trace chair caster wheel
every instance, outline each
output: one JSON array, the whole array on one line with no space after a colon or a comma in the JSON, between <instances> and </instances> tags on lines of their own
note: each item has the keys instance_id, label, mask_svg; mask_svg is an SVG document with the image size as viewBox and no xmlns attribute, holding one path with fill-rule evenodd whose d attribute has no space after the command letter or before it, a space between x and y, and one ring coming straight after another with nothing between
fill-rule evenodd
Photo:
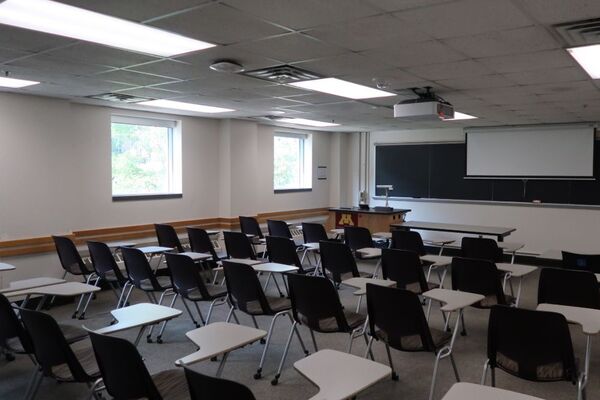
<instances>
[{"instance_id":1,"label":"chair caster wheel","mask_svg":"<svg viewBox=\"0 0 600 400\"><path fill-rule=\"evenodd\" d=\"M271 385L276 386L278 383L278 379L280 375L279 374L271 381Z\"/></svg>"},{"instance_id":2,"label":"chair caster wheel","mask_svg":"<svg viewBox=\"0 0 600 400\"><path fill-rule=\"evenodd\" d=\"M73 313L71 317L72 319L76 319L77 317L77 312L76 312L74 313Z\"/></svg>"},{"instance_id":3,"label":"chair caster wheel","mask_svg":"<svg viewBox=\"0 0 600 400\"><path fill-rule=\"evenodd\" d=\"M85 318L85 314L83 314L79 316L78 319L80 320L84 320Z\"/></svg>"},{"instance_id":4,"label":"chair caster wheel","mask_svg":"<svg viewBox=\"0 0 600 400\"><path fill-rule=\"evenodd\" d=\"M261 369L259 369L254 375L254 379L259 380L257 379L261 379L262 375L261 374Z\"/></svg>"},{"instance_id":5,"label":"chair caster wheel","mask_svg":"<svg viewBox=\"0 0 600 400\"><path fill-rule=\"evenodd\" d=\"M467 336L467 332L461 332L461 334L460 332L461 336Z\"/></svg>"},{"instance_id":6,"label":"chair caster wheel","mask_svg":"<svg viewBox=\"0 0 600 400\"><path fill-rule=\"evenodd\" d=\"M280 298L284 298L285 296L282 294L280 294Z\"/></svg>"},{"instance_id":7,"label":"chair caster wheel","mask_svg":"<svg viewBox=\"0 0 600 400\"><path fill-rule=\"evenodd\" d=\"M152 343L153 341L150 335L149 334L146 338L147 343Z\"/></svg>"},{"instance_id":8,"label":"chair caster wheel","mask_svg":"<svg viewBox=\"0 0 600 400\"><path fill-rule=\"evenodd\" d=\"M260 339L260 344L265 344L266 343L265 339Z\"/></svg>"},{"instance_id":9,"label":"chair caster wheel","mask_svg":"<svg viewBox=\"0 0 600 400\"><path fill-rule=\"evenodd\" d=\"M112 320L110 323L110 325L114 325L117 321L116 320Z\"/></svg>"},{"instance_id":10,"label":"chair caster wheel","mask_svg":"<svg viewBox=\"0 0 600 400\"><path fill-rule=\"evenodd\" d=\"M311 353L307 350L304 351L305 356L307 356Z\"/></svg>"},{"instance_id":11,"label":"chair caster wheel","mask_svg":"<svg viewBox=\"0 0 600 400\"><path fill-rule=\"evenodd\" d=\"M399 379L399 377L397 373L396 372L392 372L392 380L394 381L398 381Z\"/></svg>"},{"instance_id":12,"label":"chair caster wheel","mask_svg":"<svg viewBox=\"0 0 600 400\"><path fill-rule=\"evenodd\" d=\"M6 353L5 356L6 361L9 362L14 361L15 359L15 358L14 354L10 353Z\"/></svg>"},{"instance_id":13,"label":"chair caster wheel","mask_svg":"<svg viewBox=\"0 0 600 400\"><path fill-rule=\"evenodd\" d=\"M213 357L209 359L211 360L210 361L216 362L217 360L218 362L218 357Z\"/></svg>"},{"instance_id":14,"label":"chair caster wheel","mask_svg":"<svg viewBox=\"0 0 600 400\"><path fill-rule=\"evenodd\" d=\"M160 337L159 336L156 340L156 341L158 344L162 344L163 342L162 338Z\"/></svg>"}]
</instances>

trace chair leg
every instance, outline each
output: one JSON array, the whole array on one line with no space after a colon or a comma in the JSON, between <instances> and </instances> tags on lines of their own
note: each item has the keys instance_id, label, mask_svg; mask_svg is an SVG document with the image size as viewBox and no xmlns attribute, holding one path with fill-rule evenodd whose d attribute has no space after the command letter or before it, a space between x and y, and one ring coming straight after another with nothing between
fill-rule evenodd
<instances>
[{"instance_id":1,"label":"chair leg","mask_svg":"<svg viewBox=\"0 0 600 400\"><path fill-rule=\"evenodd\" d=\"M195 319L184 297L182 296L181 300L187 312L196 328L201 327Z\"/></svg>"},{"instance_id":2,"label":"chair leg","mask_svg":"<svg viewBox=\"0 0 600 400\"><path fill-rule=\"evenodd\" d=\"M281 372L287 356L291 342L297 322L295 320L291 328L289 333L288 336L282 357L276 374L274 378L271 382L272 385L276 385L278 384L278 380L281 375Z\"/></svg>"},{"instance_id":3,"label":"chair leg","mask_svg":"<svg viewBox=\"0 0 600 400\"><path fill-rule=\"evenodd\" d=\"M238 325L239 323L239 319L238 321L237 315L236 315L234 310L235 310L233 306L229 306L231 307L227 317L226 322L229 322L231 318L232 316Z\"/></svg>"},{"instance_id":4,"label":"chair leg","mask_svg":"<svg viewBox=\"0 0 600 400\"><path fill-rule=\"evenodd\" d=\"M429 321L431 309L432 307L432 303L433 299L428 299L428 302L426 314L426 320Z\"/></svg>"},{"instance_id":5,"label":"chair leg","mask_svg":"<svg viewBox=\"0 0 600 400\"><path fill-rule=\"evenodd\" d=\"M495 387L496 385L496 381L495 368L491 368L491 383L492 387Z\"/></svg>"},{"instance_id":6,"label":"chair leg","mask_svg":"<svg viewBox=\"0 0 600 400\"><path fill-rule=\"evenodd\" d=\"M29 395L28 400L33 400L37 394L44 377L44 376L42 372L43 371L37 370L37 375L30 392L29 391Z\"/></svg>"},{"instance_id":7,"label":"chair leg","mask_svg":"<svg viewBox=\"0 0 600 400\"><path fill-rule=\"evenodd\" d=\"M310 333L312 340L315 352L318 352L318 349L316 339L314 333L315 332L311 329L310 328Z\"/></svg>"},{"instance_id":8,"label":"chair leg","mask_svg":"<svg viewBox=\"0 0 600 400\"><path fill-rule=\"evenodd\" d=\"M362 336L364 337L365 343L368 347L369 341L369 338L367 336L366 330L363 330ZM374 356L371 349L369 348L368 348L369 354L372 360L374 360Z\"/></svg>"},{"instance_id":9,"label":"chair leg","mask_svg":"<svg viewBox=\"0 0 600 400\"><path fill-rule=\"evenodd\" d=\"M164 331L168 322L168 320L164 320L166 321L163 321L162 326L160 330L159 334L157 337L157 343L161 344L163 343L162 338ZM170 304L170 308L173 308L174 304L178 297L178 294L174 293L173 298Z\"/></svg>"},{"instance_id":10,"label":"chair leg","mask_svg":"<svg viewBox=\"0 0 600 400\"><path fill-rule=\"evenodd\" d=\"M204 318L200 308L198 304L198 302L193 302L194 305L198 314L203 325L206 325L206 322Z\"/></svg>"},{"instance_id":11,"label":"chair leg","mask_svg":"<svg viewBox=\"0 0 600 400\"><path fill-rule=\"evenodd\" d=\"M309 351L308 351L300 334L298 329L297 324L294 328L295 333L300 343L302 349L306 357L307 356L309 355ZM290 314L288 313L290 320L293 324L295 322Z\"/></svg>"},{"instance_id":12,"label":"chair leg","mask_svg":"<svg viewBox=\"0 0 600 400\"><path fill-rule=\"evenodd\" d=\"M26 390L25 394L23 398L25 399L29 399L32 391L37 381L38 377L38 375L40 372L37 366L35 366L34 371L31 377Z\"/></svg>"},{"instance_id":13,"label":"chair leg","mask_svg":"<svg viewBox=\"0 0 600 400\"><path fill-rule=\"evenodd\" d=\"M121 290L120 297L119 295L118 300L116 308L121 308L121 304L125 296L126 295L124 295L129 284L129 282L126 282L123 286Z\"/></svg>"},{"instance_id":14,"label":"chair leg","mask_svg":"<svg viewBox=\"0 0 600 400\"><path fill-rule=\"evenodd\" d=\"M385 346L387 354L390 367L392 370L392 380L397 381L399 380L399 376L398 375L395 371L391 355L390 349L388 344L386 342Z\"/></svg>"},{"instance_id":15,"label":"chair leg","mask_svg":"<svg viewBox=\"0 0 600 400\"><path fill-rule=\"evenodd\" d=\"M489 367L489 358L484 364L482 376L480 384L483 385L485 385L486 380Z\"/></svg>"},{"instance_id":16,"label":"chair leg","mask_svg":"<svg viewBox=\"0 0 600 400\"><path fill-rule=\"evenodd\" d=\"M433 400L434 393L437 376L437 374L439 363L442 353L440 350L436 355L436 359L434 365L434 367L430 389L429 400Z\"/></svg>"},{"instance_id":17,"label":"chair leg","mask_svg":"<svg viewBox=\"0 0 600 400\"><path fill-rule=\"evenodd\" d=\"M451 355L449 355L455 377L457 382L460 382L460 378L456 363L454 357L452 353L449 354Z\"/></svg>"},{"instance_id":18,"label":"chair leg","mask_svg":"<svg viewBox=\"0 0 600 400\"><path fill-rule=\"evenodd\" d=\"M371 336L368 341L367 346L367 348L365 352L364 358L366 358L369 356L372 358L370 359L374 361L374 357L372 351L372 345L374 338Z\"/></svg>"},{"instance_id":19,"label":"chair leg","mask_svg":"<svg viewBox=\"0 0 600 400\"><path fill-rule=\"evenodd\" d=\"M262 370L266 356L268 348L270 344L272 334L275 323L278 317L288 312L286 311L275 314L273 317L267 334L265 346L263 350L260 362L257 371L254 376L254 379L260 379Z\"/></svg>"},{"instance_id":20,"label":"chair leg","mask_svg":"<svg viewBox=\"0 0 600 400\"><path fill-rule=\"evenodd\" d=\"M80 319L78 320L84 320L86 311L93 296L93 293L90 293L88 296L87 300L83 309L81 313L78 318ZM98 284L101 278L98 276L95 281L93 285L94 286L98 286Z\"/></svg>"},{"instance_id":21,"label":"chair leg","mask_svg":"<svg viewBox=\"0 0 600 400\"><path fill-rule=\"evenodd\" d=\"M461 312L460 321L462 327L461 336L467 336L466 326L465 324L464 317L464 313L462 313Z\"/></svg>"}]
</instances>

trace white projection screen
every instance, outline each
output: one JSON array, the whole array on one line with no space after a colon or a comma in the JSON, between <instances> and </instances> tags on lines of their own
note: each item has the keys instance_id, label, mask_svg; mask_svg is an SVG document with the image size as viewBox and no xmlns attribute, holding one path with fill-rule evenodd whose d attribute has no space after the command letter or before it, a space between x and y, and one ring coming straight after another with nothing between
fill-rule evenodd
<instances>
[{"instance_id":1,"label":"white projection screen","mask_svg":"<svg viewBox=\"0 0 600 400\"><path fill-rule=\"evenodd\" d=\"M594 178L594 127L588 126L562 126L546 127L472 129L468 129L466 133L466 178L483 178L487 177L502 178L522 178L555 179Z\"/></svg>"}]
</instances>

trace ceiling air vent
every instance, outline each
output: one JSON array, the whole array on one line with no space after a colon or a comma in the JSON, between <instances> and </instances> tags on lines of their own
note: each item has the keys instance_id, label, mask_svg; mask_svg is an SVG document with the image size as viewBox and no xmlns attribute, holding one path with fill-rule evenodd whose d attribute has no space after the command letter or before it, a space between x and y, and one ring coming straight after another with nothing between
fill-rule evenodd
<instances>
[{"instance_id":1,"label":"ceiling air vent","mask_svg":"<svg viewBox=\"0 0 600 400\"><path fill-rule=\"evenodd\" d=\"M126 103L135 103L152 100L148 98L140 97L119 93L105 93L103 94L85 96L88 98L101 100L113 102Z\"/></svg>"},{"instance_id":2,"label":"ceiling air vent","mask_svg":"<svg viewBox=\"0 0 600 400\"><path fill-rule=\"evenodd\" d=\"M582 46L600 43L600 18L599 18L560 24L554 26L558 34L562 36L569 46Z\"/></svg>"},{"instance_id":3,"label":"ceiling air vent","mask_svg":"<svg viewBox=\"0 0 600 400\"><path fill-rule=\"evenodd\" d=\"M252 77L276 83L285 84L321 78L321 76L309 71L288 65L281 65L277 66L271 67L245 72L242 74Z\"/></svg>"}]
</instances>

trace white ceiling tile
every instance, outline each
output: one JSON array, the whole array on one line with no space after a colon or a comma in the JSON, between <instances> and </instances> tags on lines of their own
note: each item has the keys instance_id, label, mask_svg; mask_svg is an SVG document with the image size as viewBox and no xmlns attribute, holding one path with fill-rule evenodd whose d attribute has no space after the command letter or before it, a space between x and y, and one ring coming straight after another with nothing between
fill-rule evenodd
<instances>
[{"instance_id":1,"label":"white ceiling tile","mask_svg":"<svg viewBox=\"0 0 600 400\"><path fill-rule=\"evenodd\" d=\"M415 26L436 38L440 39L475 34L479 33L527 26L534 24L527 16L509 1L487 0L460 0L460 1L405 11L395 14L405 23Z\"/></svg>"},{"instance_id":2,"label":"white ceiling tile","mask_svg":"<svg viewBox=\"0 0 600 400\"><path fill-rule=\"evenodd\" d=\"M561 48L560 44L544 29L539 27L526 27L522 28L500 31L488 32L470 36L465 36L447 39L443 40L444 43L470 57L477 58L532 52Z\"/></svg>"},{"instance_id":3,"label":"white ceiling tile","mask_svg":"<svg viewBox=\"0 0 600 400\"><path fill-rule=\"evenodd\" d=\"M245 49L245 45L241 44L234 44L236 45L219 46L207 49L193 54L177 57L176 60L182 61L193 65L201 69L208 71L209 66L216 61L223 60L230 60L240 64L248 71L281 64L281 61L251 53Z\"/></svg>"},{"instance_id":4,"label":"white ceiling tile","mask_svg":"<svg viewBox=\"0 0 600 400\"><path fill-rule=\"evenodd\" d=\"M101 66L72 61L66 62L62 59L44 55L37 55L30 57L16 60L7 64L11 66L28 68L42 72L42 71L57 72L76 75L91 75L105 70L108 68Z\"/></svg>"},{"instance_id":5,"label":"white ceiling tile","mask_svg":"<svg viewBox=\"0 0 600 400\"><path fill-rule=\"evenodd\" d=\"M372 6L361 0L329 0L325 1L315 0L256 0L252 1L244 0L225 0L224 3L266 20L294 29L304 29L326 24L330 24L342 21L346 21L377 14L379 10Z\"/></svg>"},{"instance_id":6,"label":"white ceiling tile","mask_svg":"<svg viewBox=\"0 0 600 400\"><path fill-rule=\"evenodd\" d=\"M115 70L108 72L102 73L95 76L98 79L109 81L120 82L137 86L143 86L152 85L175 81L174 78L160 76L125 70Z\"/></svg>"},{"instance_id":7,"label":"white ceiling tile","mask_svg":"<svg viewBox=\"0 0 600 400\"><path fill-rule=\"evenodd\" d=\"M429 41L425 42L407 45L406 46L401 43L391 46L369 50L359 53L372 59L374 64L381 61L398 67L406 67L433 64L463 60L468 58L438 41Z\"/></svg>"},{"instance_id":8,"label":"white ceiling tile","mask_svg":"<svg viewBox=\"0 0 600 400\"><path fill-rule=\"evenodd\" d=\"M457 78L436 80L437 83L448 88L459 90L474 89L494 88L514 86L515 82L504 76L499 74L494 74L490 75L482 75L466 76Z\"/></svg>"},{"instance_id":9,"label":"white ceiling tile","mask_svg":"<svg viewBox=\"0 0 600 400\"><path fill-rule=\"evenodd\" d=\"M492 73L492 71L482 64L472 60L461 61L439 64L435 64L411 67L407 68L407 71L422 78L437 81L445 79L484 75L488 75Z\"/></svg>"},{"instance_id":10,"label":"white ceiling tile","mask_svg":"<svg viewBox=\"0 0 600 400\"><path fill-rule=\"evenodd\" d=\"M22 29L0 24L0 47L2 48L30 52L35 53L53 48L64 46L71 44L76 43L73 39L66 38L58 36L46 34L30 30Z\"/></svg>"},{"instance_id":11,"label":"white ceiling tile","mask_svg":"<svg viewBox=\"0 0 600 400\"><path fill-rule=\"evenodd\" d=\"M505 73L529 71L576 66L576 62L571 58L565 50L550 50L548 51L535 52L516 55L492 57L478 59L478 61L485 65L492 70L501 73Z\"/></svg>"},{"instance_id":12,"label":"white ceiling tile","mask_svg":"<svg viewBox=\"0 0 600 400\"><path fill-rule=\"evenodd\" d=\"M61 0L61 2L78 7L105 14L125 19L136 21L142 21L157 17L211 2L212 0L128 0L103 0L99 1L81 0Z\"/></svg>"},{"instance_id":13,"label":"white ceiling tile","mask_svg":"<svg viewBox=\"0 0 600 400\"><path fill-rule=\"evenodd\" d=\"M596 0L514 0L516 4L521 5L533 18L542 23L551 24L576 21L582 19L587 19L600 17L600 3Z\"/></svg>"},{"instance_id":14,"label":"white ceiling tile","mask_svg":"<svg viewBox=\"0 0 600 400\"><path fill-rule=\"evenodd\" d=\"M414 27L408 25L388 14L383 14L335 24L328 24L305 32L312 36L329 43L355 51L360 51L374 48L378 48L399 43L406 44L430 40L433 38Z\"/></svg>"},{"instance_id":15,"label":"white ceiling tile","mask_svg":"<svg viewBox=\"0 0 600 400\"><path fill-rule=\"evenodd\" d=\"M345 75L341 77L352 82L372 87L377 85L378 82L384 85L383 90L389 90L394 91L409 88L416 87L435 86L434 82L422 79L401 69L396 68L382 71L369 71L366 73Z\"/></svg>"},{"instance_id":16,"label":"white ceiling tile","mask_svg":"<svg viewBox=\"0 0 600 400\"><path fill-rule=\"evenodd\" d=\"M288 100L306 103L313 104L317 104L334 103L347 100L345 98L338 96L331 95L322 93L318 93L311 91L305 91L303 95L291 96L284 97Z\"/></svg>"},{"instance_id":17,"label":"white ceiling tile","mask_svg":"<svg viewBox=\"0 0 600 400\"><path fill-rule=\"evenodd\" d=\"M346 53L336 56L313 60L305 62L295 63L293 65L301 68L324 76L337 77L348 75L369 75L384 70L390 70L392 66L379 63L375 65L371 59L362 55L354 53Z\"/></svg>"},{"instance_id":18,"label":"white ceiling tile","mask_svg":"<svg viewBox=\"0 0 600 400\"><path fill-rule=\"evenodd\" d=\"M366 0L370 3L386 11L394 11L405 10L415 8L421 8L433 5L441 4L451 2L456 0Z\"/></svg>"},{"instance_id":19,"label":"white ceiling tile","mask_svg":"<svg viewBox=\"0 0 600 400\"><path fill-rule=\"evenodd\" d=\"M84 61L91 64L101 65L119 68L151 61L159 59L152 56L113 48L89 43L82 42L74 45L52 51L47 54L59 59L64 59L66 64L73 61L78 62Z\"/></svg>"},{"instance_id":20,"label":"white ceiling tile","mask_svg":"<svg viewBox=\"0 0 600 400\"><path fill-rule=\"evenodd\" d=\"M257 41L251 42L245 44L245 49L252 53L279 60L286 63L291 63L337 55L348 51L342 48L324 43L300 33L295 33Z\"/></svg>"},{"instance_id":21,"label":"white ceiling tile","mask_svg":"<svg viewBox=\"0 0 600 400\"><path fill-rule=\"evenodd\" d=\"M286 85L272 85L268 86L253 88L252 91L257 97L286 97L298 95L302 95L306 94L306 90Z\"/></svg>"},{"instance_id":22,"label":"white ceiling tile","mask_svg":"<svg viewBox=\"0 0 600 400\"><path fill-rule=\"evenodd\" d=\"M133 66L126 69L130 70L175 78L183 80L195 79L208 75L210 71L207 69L200 68L194 65L178 61L166 59L160 61Z\"/></svg>"},{"instance_id":23,"label":"white ceiling tile","mask_svg":"<svg viewBox=\"0 0 600 400\"><path fill-rule=\"evenodd\" d=\"M211 73L209 77L201 79L170 83L162 85L160 85L160 88L178 91L185 93L201 93L227 89L246 89L258 87L270 86L271 84L268 82L261 80L236 74L228 74L211 71Z\"/></svg>"},{"instance_id":24,"label":"white ceiling tile","mask_svg":"<svg viewBox=\"0 0 600 400\"><path fill-rule=\"evenodd\" d=\"M122 90L118 90L118 93L148 98L153 99L169 99L179 97L181 97L181 93L171 91L156 89L152 87L145 87L141 88L127 89Z\"/></svg>"},{"instance_id":25,"label":"white ceiling tile","mask_svg":"<svg viewBox=\"0 0 600 400\"><path fill-rule=\"evenodd\" d=\"M24 51L12 50L0 48L0 63L4 63L11 60L30 55L32 54Z\"/></svg>"},{"instance_id":26,"label":"white ceiling tile","mask_svg":"<svg viewBox=\"0 0 600 400\"><path fill-rule=\"evenodd\" d=\"M522 85L537 84L563 82L570 82L589 79L584 71L579 67L563 67L565 68L546 69L539 71L524 71L509 73L505 74L506 78L517 83Z\"/></svg>"},{"instance_id":27,"label":"white ceiling tile","mask_svg":"<svg viewBox=\"0 0 600 400\"><path fill-rule=\"evenodd\" d=\"M204 7L184 13L175 15L149 23L151 25L197 39L218 44L228 44L256 39L288 32L276 26L262 21L247 14L221 4L215 3Z\"/></svg>"}]
</instances>

